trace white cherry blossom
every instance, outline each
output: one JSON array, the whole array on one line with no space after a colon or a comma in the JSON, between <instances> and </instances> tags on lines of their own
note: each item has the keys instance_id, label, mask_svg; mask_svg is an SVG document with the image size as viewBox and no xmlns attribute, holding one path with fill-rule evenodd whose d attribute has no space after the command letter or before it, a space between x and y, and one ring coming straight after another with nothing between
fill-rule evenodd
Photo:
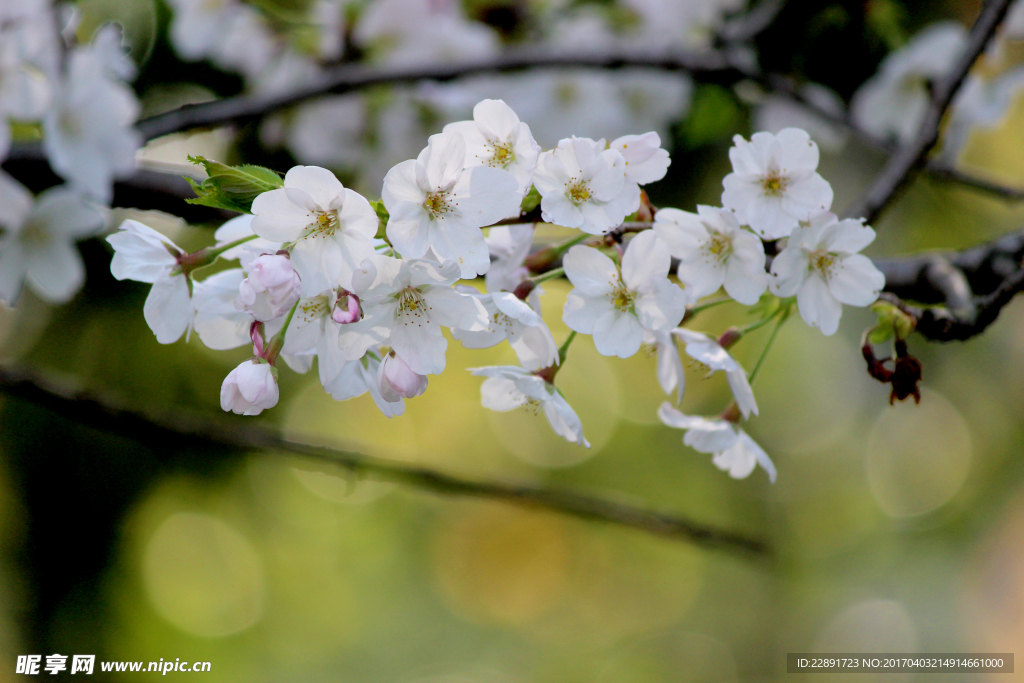
<instances>
[{"instance_id":1,"label":"white cherry blossom","mask_svg":"<svg viewBox=\"0 0 1024 683\"><path fill-rule=\"evenodd\" d=\"M657 332L644 330L644 345L655 350L657 361L657 377L660 385L666 395L673 396L677 404L681 402L685 384L685 374L674 336L671 331L662 330Z\"/></svg>"},{"instance_id":2,"label":"white cherry blossom","mask_svg":"<svg viewBox=\"0 0 1024 683\"><path fill-rule=\"evenodd\" d=\"M462 136L466 146L465 167L484 166L506 170L514 176L518 184L520 195L525 195L532 185L533 175L541 149L532 136L528 125L522 122L513 110L502 100L482 100L473 109L473 121L461 121L448 124L442 129L446 133L453 132Z\"/></svg>"},{"instance_id":3,"label":"white cherry blossom","mask_svg":"<svg viewBox=\"0 0 1024 683\"><path fill-rule=\"evenodd\" d=\"M423 258L430 249L442 260L456 262L464 279L486 273L490 265L489 255L481 228L518 213L521 199L515 177L505 170L484 166L465 167L467 144L460 134L449 132L431 136L427 146L415 160L407 160L393 167L385 178L381 196L390 215L386 230L389 241L405 258Z\"/></svg>"},{"instance_id":4,"label":"white cherry blossom","mask_svg":"<svg viewBox=\"0 0 1024 683\"><path fill-rule=\"evenodd\" d=\"M338 291L330 289L311 297L305 297L299 300L285 339L284 353L298 356L302 355L315 354L318 360L318 372L321 383L329 393L334 393L327 387L332 385L349 360L339 345L339 337L344 326L335 319L340 305L347 310L347 298L338 297Z\"/></svg>"},{"instance_id":5,"label":"white cherry blossom","mask_svg":"<svg viewBox=\"0 0 1024 683\"><path fill-rule=\"evenodd\" d=\"M490 348L507 339L523 367L532 371L558 363L558 347L547 325L541 316L538 302L536 307L519 299L510 291L481 294L471 287L463 287L461 291L480 300L488 314L488 325L485 330L475 331L453 330L452 337L461 341L464 347L472 349Z\"/></svg>"},{"instance_id":6,"label":"white cherry blossom","mask_svg":"<svg viewBox=\"0 0 1024 683\"><path fill-rule=\"evenodd\" d=\"M734 138L734 145L729 152L733 170L723 181L722 205L734 212L740 224L749 226L764 239L770 240L788 236L798 223L829 209L833 199L832 187L816 172L819 159L819 149L804 130L787 128L774 135L764 132L755 133L749 142L737 134Z\"/></svg>"},{"instance_id":7,"label":"white cherry blossom","mask_svg":"<svg viewBox=\"0 0 1024 683\"><path fill-rule=\"evenodd\" d=\"M238 260L243 269L247 270L251 262L263 254L273 254L282 249L282 242L273 242L256 236L251 227L254 216L250 214L243 214L227 221L215 231L214 236L216 241L215 248L219 248L248 237L256 237L233 247L221 253L220 258L227 260Z\"/></svg>"},{"instance_id":8,"label":"white cherry blossom","mask_svg":"<svg viewBox=\"0 0 1024 683\"><path fill-rule=\"evenodd\" d=\"M316 166L295 166L285 175L283 188L268 191L256 197L252 205L253 219L250 226L254 233L267 240L295 244L291 251L292 263L302 280L304 294L309 295L338 286L350 289L352 274L363 260L374 253L373 240L377 230L378 218L367 200L357 193L344 187L330 171Z\"/></svg>"},{"instance_id":9,"label":"white cherry blossom","mask_svg":"<svg viewBox=\"0 0 1024 683\"><path fill-rule=\"evenodd\" d=\"M863 84L851 101L850 112L855 125L880 139L894 138L901 143L911 142L916 135L932 99L929 82L942 77L954 66L967 43L967 32L960 23L949 21L935 24L920 32L904 46L891 54L881 63L878 73Z\"/></svg>"},{"instance_id":10,"label":"white cherry blossom","mask_svg":"<svg viewBox=\"0 0 1024 683\"><path fill-rule=\"evenodd\" d=\"M222 409L236 414L250 416L258 415L264 410L274 407L280 399L275 367L264 361L255 358L243 362L229 373L222 384L220 400Z\"/></svg>"},{"instance_id":11,"label":"white cherry blossom","mask_svg":"<svg viewBox=\"0 0 1024 683\"><path fill-rule=\"evenodd\" d=\"M17 302L24 282L39 296L50 303L63 303L69 301L81 287L85 278L85 269L74 242L95 235L104 226L105 216L95 207L86 202L79 194L65 187L54 188L36 198L22 185L0 171L0 299L12 306Z\"/></svg>"},{"instance_id":12,"label":"white cherry blossom","mask_svg":"<svg viewBox=\"0 0 1024 683\"><path fill-rule=\"evenodd\" d=\"M797 228L790 237L787 246L773 261L771 288L776 295L784 297L796 296L801 315L807 323L818 328L826 335L832 335L837 331L843 303L861 307L868 306L876 300L885 283L885 277L868 258L858 253L875 239L875 231L858 219L839 220L834 214L826 213L811 220L809 227Z\"/></svg>"},{"instance_id":13,"label":"white cherry blossom","mask_svg":"<svg viewBox=\"0 0 1024 683\"><path fill-rule=\"evenodd\" d=\"M51 84L46 72L40 63L41 52L50 52L48 44L57 42L49 34L40 34L38 23L47 24L45 19L41 22L33 15L6 21L0 20L0 161L7 156L11 140L11 133L8 120L33 121L42 116L50 102Z\"/></svg>"},{"instance_id":14,"label":"white cherry blossom","mask_svg":"<svg viewBox=\"0 0 1024 683\"><path fill-rule=\"evenodd\" d=\"M686 415L677 410L668 403L663 403L659 409L658 414L663 423L670 427L687 430L682 443L699 452L713 454L713 464L720 469L728 472L733 479L742 479L748 477L759 463L767 473L770 481L774 483L777 473L772 461L760 446L735 424L725 420Z\"/></svg>"},{"instance_id":15,"label":"white cherry blossom","mask_svg":"<svg viewBox=\"0 0 1024 683\"><path fill-rule=\"evenodd\" d=\"M524 264L532 246L535 229L534 224L516 224L518 225L497 226L490 228L486 241L490 256L494 259L485 277L488 292L506 291L513 292L517 286L530 277L530 273ZM535 309L539 310L539 295L543 293L542 287L534 287L529 301Z\"/></svg>"},{"instance_id":16,"label":"white cherry blossom","mask_svg":"<svg viewBox=\"0 0 1024 683\"><path fill-rule=\"evenodd\" d=\"M153 284L142 311L147 323L161 344L171 344L192 328L194 310L189 283L178 262L181 250L162 234L134 220L126 220L115 233L107 237L107 241L114 247L115 253L111 262L111 272L117 280L129 279Z\"/></svg>"},{"instance_id":17,"label":"white cherry blossom","mask_svg":"<svg viewBox=\"0 0 1024 683\"><path fill-rule=\"evenodd\" d=\"M258 321L268 321L280 317L289 311L299 298L301 286L300 278L292 266L290 258L285 254L263 254L252 261L247 271L247 276L239 286L239 306L248 312Z\"/></svg>"},{"instance_id":18,"label":"white cherry blossom","mask_svg":"<svg viewBox=\"0 0 1024 683\"><path fill-rule=\"evenodd\" d=\"M373 355L368 353L363 359L346 362L335 377L329 382L324 384L324 388L335 400L342 401L357 397L369 392L374 402L384 415L389 418L400 416L404 413L404 400L400 397L395 401L388 401L381 394L377 379L381 362Z\"/></svg>"},{"instance_id":19,"label":"white cherry blossom","mask_svg":"<svg viewBox=\"0 0 1024 683\"><path fill-rule=\"evenodd\" d=\"M691 297L696 299L715 292L724 285L726 292L738 302L748 305L755 304L768 286L763 243L756 235L741 228L734 214L728 210L698 205L696 214L670 208L661 209L655 214L654 231L667 246L670 254L680 260L677 272L679 279L684 282Z\"/></svg>"},{"instance_id":20,"label":"white cherry blossom","mask_svg":"<svg viewBox=\"0 0 1024 683\"><path fill-rule=\"evenodd\" d=\"M192 301L195 311L194 328L204 345L211 349L222 350L236 348L250 342L250 329L254 319L247 311L237 309L236 303L239 293L239 288L246 276L243 268L234 268L214 274L202 281L193 283Z\"/></svg>"},{"instance_id":21,"label":"white cherry blossom","mask_svg":"<svg viewBox=\"0 0 1024 683\"><path fill-rule=\"evenodd\" d=\"M661 139L657 132L649 132L642 135L627 135L613 140L610 144L610 149L618 150L625 160L625 173L627 180L639 185L644 185L663 179L671 162L668 151L661 148Z\"/></svg>"},{"instance_id":22,"label":"white cherry blossom","mask_svg":"<svg viewBox=\"0 0 1024 683\"><path fill-rule=\"evenodd\" d=\"M541 154L534 178L534 184L542 196L542 216L545 221L572 228L578 228L590 234L603 234L622 223L625 216L637 210L640 203L640 186L626 178L624 159L617 149L604 149L604 143L585 138L574 137L560 141L554 150Z\"/></svg>"},{"instance_id":23,"label":"white cherry blossom","mask_svg":"<svg viewBox=\"0 0 1024 683\"><path fill-rule=\"evenodd\" d=\"M623 257L621 274L613 261L595 248L578 245L569 250L564 260L565 273L576 289L569 293L562 317L570 328L585 334L592 334L598 351L604 355L615 355L626 359L640 350L645 330L654 331L668 330L678 325L684 315L688 297L679 287L668 280L670 257L665 246L653 231L646 231L637 235L629 244Z\"/></svg>"},{"instance_id":24,"label":"white cherry blossom","mask_svg":"<svg viewBox=\"0 0 1024 683\"><path fill-rule=\"evenodd\" d=\"M132 127L139 114L140 106L133 92L122 83L112 79L105 73L106 67L96 54L86 49L72 50L68 61L67 72L60 81L51 107L43 120L43 148L53 169L72 184L103 203L108 204L113 196L113 179L130 174L135 168L135 156L142 143L140 134Z\"/></svg>"},{"instance_id":25,"label":"white cherry blossom","mask_svg":"<svg viewBox=\"0 0 1024 683\"><path fill-rule=\"evenodd\" d=\"M745 370L718 342L705 334L681 328L677 328L671 332L683 341L688 355L714 372L720 370L724 372L737 404L744 418L748 418L751 413L758 415L758 409L754 395Z\"/></svg>"},{"instance_id":26,"label":"white cherry blossom","mask_svg":"<svg viewBox=\"0 0 1024 683\"><path fill-rule=\"evenodd\" d=\"M555 433L570 442L590 448L589 442L584 438L582 423L559 390L552 384L528 370L514 366L490 366L470 369L473 375L487 377L481 387L482 403L484 407L500 412L506 412L522 407L538 409L542 406L546 417Z\"/></svg>"},{"instance_id":27,"label":"white cherry blossom","mask_svg":"<svg viewBox=\"0 0 1024 683\"><path fill-rule=\"evenodd\" d=\"M442 333L442 326L470 330L483 330L487 325L486 309L476 298L458 292L450 286L460 277L458 265L450 261L440 264L430 261L376 256L365 261L353 277L353 292L359 296L364 316L363 320L344 326L340 336L339 343L348 360L358 360L374 345L389 344L417 375L438 374L444 370L447 342Z\"/></svg>"}]
</instances>

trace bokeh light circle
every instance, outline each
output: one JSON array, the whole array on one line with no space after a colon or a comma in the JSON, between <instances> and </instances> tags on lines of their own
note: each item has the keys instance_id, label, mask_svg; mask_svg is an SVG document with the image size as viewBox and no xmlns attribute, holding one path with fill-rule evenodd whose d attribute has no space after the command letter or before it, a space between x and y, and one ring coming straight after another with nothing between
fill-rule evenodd
<instances>
[{"instance_id":1,"label":"bokeh light circle","mask_svg":"<svg viewBox=\"0 0 1024 683\"><path fill-rule=\"evenodd\" d=\"M160 615L182 630L194 635L213 638L231 635L254 625L261 618L265 596L265 582L262 562L252 545L236 530L220 519L205 514L177 513L167 518L155 531L147 544L143 557L143 581L152 605Z\"/></svg>"}]
</instances>

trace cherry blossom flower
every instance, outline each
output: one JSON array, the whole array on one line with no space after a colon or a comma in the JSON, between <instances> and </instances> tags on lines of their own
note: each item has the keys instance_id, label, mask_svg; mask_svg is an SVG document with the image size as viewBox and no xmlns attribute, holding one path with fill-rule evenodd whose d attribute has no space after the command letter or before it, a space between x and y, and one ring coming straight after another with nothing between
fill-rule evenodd
<instances>
[{"instance_id":1,"label":"cherry blossom flower","mask_svg":"<svg viewBox=\"0 0 1024 683\"><path fill-rule=\"evenodd\" d=\"M483 304L488 316L488 325L485 330L475 331L453 330L452 337L461 341L464 347L472 349L490 348L507 339L523 367L533 371L558 363L558 348L548 327L541 316L538 302L536 307L517 298L512 292L479 293L471 287L464 287L459 290L476 298Z\"/></svg>"},{"instance_id":2,"label":"cherry blossom flower","mask_svg":"<svg viewBox=\"0 0 1024 683\"><path fill-rule=\"evenodd\" d=\"M354 39L366 48L380 47L384 53L384 62L397 65L420 65L433 62L453 62L494 57L500 49L498 37L494 30L481 23L466 20L461 11L461 3L448 0L378 0L367 6L354 30Z\"/></svg>"},{"instance_id":3,"label":"cherry blossom flower","mask_svg":"<svg viewBox=\"0 0 1024 683\"><path fill-rule=\"evenodd\" d=\"M379 219L367 200L356 192L345 188L329 170L313 166L295 166L284 177L284 187L263 193L253 200L251 230L262 238L272 241L295 244L291 250L292 263L302 280L304 294L311 295L338 285L350 290L352 274L363 260L374 253L372 240L376 234Z\"/></svg>"},{"instance_id":4,"label":"cherry blossom flower","mask_svg":"<svg viewBox=\"0 0 1024 683\"><path fill-rule=\"evenodd\" d=\"M589 442L584 438L582 424L578 417L559 390L552 384L526 369L514 366L492 366L469 369L473 375L487 377L481 387L482 403L484 407L500 412L506 412L522 407L537 409L542 406L546 417L555 433L570 442L590 448Z\"/></svg>"},{"instance_id":5,"label":"cherry blossom flower","mask_svg":"<svg viewBox=\"0 0 1024 683\"><path fill-rule=\"evenodd\" d=\"M88 203L77 193L65 187L52 188L35 199L27 189L4 173L0 172L0 279L0 299L10 305L15 305L25 281L34 292L50 303L68 302L81 287L85 278L85 269L74 242L96 234L104 225L105 217L98 209Z\"/></svg>"},{"instance_id":6,"label":"cherry blossom flower","mask_svg":"<svg viewBox=\"0 0 1024 683\"><path fill-rule=\"evenodd\" d=\"M389 344L417 375L438 374L444 370L447 342L442 333L442 326L467 330L483 330L487 325L486 309L476 298L458 292L450 286L460 277L458 265L450 261L440 264L431 261L377 256L365 260L353 278L353 292L359 297L364 315L362 320L344 326L338 341L348 360L360 359L371 346Z\"/></svg>"},{"instance_id":7,"label":"cherry blossom flower","mask_svg":"<svg viewBox=\"0 0 1024 683\"><path fill-rule=\"evenodd\" d=\"M194 61L208 58L216 65L227 70L240 72L248 78L255 78L270 64L278 50L275 38L261 13L250 5L234 0L169 0L175 13L170 28L170 38L175 49L185 60Z\"/></svg>"},{"instance_id":8,"label":"cherry blossom flower","mask_svg":"<svg viewBox=\"0 0 1024 683\"><path fill-rule=\"evenodd\" d=\"M663 423L670 427L687 430L682 443L699 452L713 454L713 464L730 475L733 479L743 479L750 475L758 464L768 473L770 481L774 483L777 473L772 461L760 446L735 424L726 420L684 415L666 402L661 405L658 414Z\"/></svg>"},{"instance_id":9,"label":"cherry blossom flower","mask_svg":"<svg viewBox=\"0 0 1024 683\"><path fill-rule=\"evenodd\" d=\"M761 240L756 235L742 229L734 214L728 210L698 205L696 214L669 208L661 209L655 214L654 231L667 246L670 254L680 260L677 272L679 279L685 283L689 294L695 300L714 292L724 285L726 292L736 301L748 305L756 303L767 286L764 249Z\"/></svg>"},{"instance_id":10,"label":"cherry blossom flower","mask_svg":"<svg viewBox=\"0 0 1024 683\"><path fill-rule=\"evenodd\" d=\"M342 401L357 397L369 392L378 409L388 418L400 416L404 413L404 400L400 397L395 401L388 401L382 396L377 379L381 363L374 355L368 353L361 359L345 363L333 380L324 384L324 388L335 400Z\"/></svg>"},{"instance_id":11,"label":"cherry blossom flower","mask_svg":"<svg viewBox=\"0 0 1024 683\"><path fill-rule=\"evenodd\" d=\"M448 124L442 129L446 133L456 133L462 136L466 145L465 167L482 166L503 169L512 174L518 183L520 195L525 195L532 185L533 174L541 149L532 136L529 128L504 101L484 99L473 108L474 121L461 121Z\"/></svg>"},{"instance_id":12,"label":"cherry blossom flower","mask_svg":"<svg viewBox=\"0 0 1024 683\"><path fill-rule=\"evenodd\" d=\"M465 167L467 144L459 133L449 132L431 136L427 146L415 160L407 160L393 167L385 178L381 196L390 216L386 230L390 242L405 258L423 258L431 249L441 260L457 262L464 279L486 273L490 265L489 255L481 228L518 213L521 199L515 177L505 170L488 166Z\"/></svg>"},{"instance_id":13,"label":"cherry blossom flower","mask_svg":"<svg viewBox=\"0 0 1024 683\"><path fill-rule=\"evenodd\" d=\"M428 384L428 378L413 371L392 349L384 357L378 369L377 378L377 383L381 396L388 402L396 402L406 398L413 398L420 395L426 391Z\"/></svg>"},{"instance_id":14,"label":"cherry blossom flower","mask_svg":"<svg viewBox=\"0 0 1024 683\"><path fill-rule=\"evenodd\" d=\"M670 396L675 395L675 400L677 404L681 402L685 384L685 374L678 350L672 332L663 330L655 332L644 330L644 345L655 350L657 361L657 376L659 383L665 394Z\"/></svg>"},{"instance_id":15,"label":"cherry blossom flower","mask_svg":"<svg viewBox=\"0 0 1024 683\"><path fill-rule=\"evenodd\" d=\"M340 298L337 290L330 289L311 297L306 297L299 300L288 331L283 349L284 353L294 355L315 354L318 360L318 371L320 380L325 389L334 382L349 360L339 345L339 336L345 326L334 319L338 312Z\"/></svg>"},{"instance_id":16,"label":"cherry blossom flower","mask_svg":"<svg viewBox=\"0 0 1024 683\"><path fill-rule=\"evenodd\" d=\"M273 254L281 250L283 243L270 241L256 236L251 227L254 216L249 214L243 214L227 221L215 231L214 236L216 241L215 248L220 248L248 237L256 238L237 245L221 253L220 258L227 260L238 260L243 269L248 270L250 263L263 254Z\"/></svg>"},{"instance_id":17,"label":"cherry blossom flower","mask_svg":"<svg viewBox=\"0 0 1024 683\"><path fill-rule=\"evenodd\" d=\"M787 236L800 222L829 209L833 199L832 187L816 172L819 159L818 147L803 130L788 127L775 135L763 132L755 133L749 142L738 135L734 137L734 144L729 153L733 171L723 179L722 205L734 212L740 224L749 226L764 239L769 240Z\"/></svg>"},{"instance_id":18,"label":"cherry blossom flower","mask_svg":"<svg viewBox=\"0 0 1024 683\"><path fill-rule=\"evenodd\" d=\"M490 256L494 259L485 277L488 292L514 291L519 284L530 277L530 272L524 264L532 245L535 229L534 224L519 224L517 225L497 226L490 228L486 241ZM542 287L534 287L529 300L534 309L539 311L539 299L534 298L543 293Z\"/></svg>"},{"instance_id":19,"label":"cherry blossom flower","mask_svg":"<svg viewBox=\"0 0 1024 683\"><path fill-rule=\"evenodd\" d=\"M610 149L618 150L625 160L625 172L627 180L639 185L644 185L663 179L671 162L667 150L662 149L660 137L656 132L649 132L642 135L627 135L613 140L610 144Z\"/></svg>"},{"instance_id":20,"label":"cherry blossom flower","mask_svg":"<svg viewBox=\"0 0 1024 683\"><path fill-rule=\"evenodd\" d=\"M737 404L744 418L748 418L751 413L758 415L758 408L745 370L718 342L705 334L677 327L672 333L683 341L688 355L714 372L719 370L724 371Z\"/></svg>"},{"instance_id":21,"label":"cherry blossom flower","mask_svg":"<svg viewBox=\"0 0 1024 683\"><path fill-rule=\"evenodd\" d=\"M239 289L246 276L243 268L233 268L215 274L200 282L193 282L192 300L195 311L194 328L204 345L213 350L225 350L239 347L250 341L250 330L254 317L244 310L239 310L236 304L239 294Z\"/></svg>"},{"instance_id":22,"label":"cherry blossom flower","mask_svg":"<svg viewBox=\"0 0 1024 683\"><path fill-rule=\"evenodd\" d=\"M133 92L122 83L107 76L105 63L88 49L75 49L70 55L66 74L57 88L52 106L43 120L43 148L53 169L72 184L107 205L113 196L113 180L134 172L136 151L141 147L141 136L132 126L139 114L139 104Z\"/></svg>"},{"instance_id":23,"label":"cherry blossom flower","mask_svg":"<svg viewBox=\"0 0 1024 683\"><path fill-rule=\"evenodd\" d=\"M867 80L855 94L851 102L850 112L855 125L880 139L895 138L900 144L914 140L932 98L929 82L945 75L955 64L967 43L967 31L958 23L950 21L935 24L920 32L902 48L886 57L875 76Z\"/></svg>"},{"instance_id":24,"label":"cherry blossom flower","mask_svg":"<svg viewBox=\"0 0 1024 683\"><path fill-rule=\"evenodd\" d=\"M153 284L144 306L144 318L160 344L171 344L192 328L194 310L188 278L183 272L178 261L182 251L167 238L154 230L134 220L126 220L115 233L106 238L116 252L111 262L111 272L117 280L129 279Z\"/></svg>"},{"instance_id":25,"label":"cherry blossom flower","mask_svg":"<svg viewBox=\"0 0 1024 683\"><path fill-rule=\"evenodd\" d=\"M284 254L263 254L251 262L247 270L247 276L239 285L239 305L259 321L269 321L286 314L299 299L301 286L300 278L291 264L290 258Z\"/></svg>"},{"instance_id":26,"label":"cherry blossom flower","mask_svg":"<svg viewBox=\"0 0 1024 683\"><path fill-rule=\"evenodd\" d=\"M533 182L542 196L542 216L545 221L572 228L578 228L590 234L603 234L622 223L625 216L637 210L640 203L640 190L637 184L626 179L625 160L616 149L604 149L604 144L590 139L574 137L560 141L554 150L541 154Z\"/></svg>"},{"instance_id":27,"label":"cherry blossom flower","mask_svg":"<svg viewBox=\"0 0 1024 683\"><path fill-rule=\"evenodd\" d=\"M56 42L48 33L40 35L38 24L42 23L33 16L29 15L7 21L0 20L0 160L6 157L10 147L11 135L8 119L23 121L34 121L41 117L49 104L51 95L51 85L46 73L40 64L40 52L49 52L50 43Z\"/></svg>"},{"instance_id":28,"label":"cherry blossom flower","mask_svg":"<svg viewBox=\"0 0 1024 683\"><path fill-rule=\"evenodd\" d=\"M642 345L644 330L657 331L667 330L679 325L689 298L680 288L669 281L670 256L665 246L653 231L645 231L632 239L623 257L621 274L613 261L596 249L580 245L571 248L564 260L565 273L576 288L569 294L562 318L571 329L593 336L598 351L604 355L615 355L626 359L636 353Z\"/></svg>"},{"instance_id":29,"label":"cherry blossom flower","mask_svg":"<svg viewBox=\"0 0 1024 683\"><path fill-rule=\"evenodd\" d=\"M809 226L799 228L790 236L787 247L773 260L771 290L781 298L796 295L800 314L807 323L818 328L826 335L832 335L837 331L843 303L861 307L868 306L876 300L885 282L884 276L868 258L858 253L875 239L875 232L860 219L839 220L834 214L826 213L812 219Z\"/></svg>"},{"instance_id":30,"label":"cherry blossom flower","mask_svg":"<svg viewBox=\"0 0 1024 683\"><path fill-rule=\"evenodd\" d=\"M275 368L267 362L255 358L243 362L229 373L222 384L221 393L221 406L224 411L228 411L241 415L252 416L260 414L264 410L274 407L279 402L279 391Z\"/></svg>"}]
</instances>

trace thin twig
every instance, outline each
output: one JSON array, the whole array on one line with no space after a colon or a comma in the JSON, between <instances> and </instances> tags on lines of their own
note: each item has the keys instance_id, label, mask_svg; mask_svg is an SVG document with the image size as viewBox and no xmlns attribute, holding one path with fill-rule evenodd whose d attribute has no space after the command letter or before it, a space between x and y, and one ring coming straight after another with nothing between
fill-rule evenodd
<instances>
[{"instance_id":1,"label":"thin twig","mask_svg":"<svg viewBox=\"0 0 1024 683\"><path fill-rule=\"evenodd\" d=\"M949 74L935 84L931 101L914 141L903 147L893 155L866 193L846 211L846 215L865 218L871 224L907 184L915 171L925 165L927 155L938 140L939 128L942 118L975 62L988 43L1006 14L1011 0L989 0L971 30L966 48Z\"/></svg>"},{"instance_id":2,"label":"thin twig","mask_svg":"<svg viewBox=\"0 0 1024 683\"><path fill-rule=\"evenodd\" d=\"M690 521L668 513L645 510L614 501L521 484L472 481L429 469L348 451L286 439L275 432L246 420L216 420L184 411L166 410L147 412L125 408L109 398L78 390L26 369L0 366L0 392L17 399L29 401L72 421L100 430L114 432L152 445L185 447L197 443L247 451L262 451L294 454L332 464L350 472L401 483L441 494L493 499L636 529L658 536L754 557L769 557L772 551L764 542L737 533Z\"/></svg>"}]
</instances>

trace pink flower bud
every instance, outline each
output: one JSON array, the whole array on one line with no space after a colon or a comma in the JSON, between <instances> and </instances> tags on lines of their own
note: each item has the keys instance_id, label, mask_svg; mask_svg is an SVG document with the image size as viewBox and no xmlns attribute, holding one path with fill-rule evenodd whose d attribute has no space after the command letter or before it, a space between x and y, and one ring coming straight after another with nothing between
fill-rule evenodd
<instances>
[{"instance_id":1,"label":"pink flower bud","mask_svg":"<svg viewBox=\"0 0 1024 683\"><path fill-rule=\"evenodd\" d=\"M426 390L428 383L428 377L416 373L399 357L392 350L379 366L377 377L378 385L381 395L387 402L396 402L404 398L412 398L421 394Z\"/></svg>"},{"instance_id":2,"label":"pink flower bud","mask_svg":"<svg viewBox=\"0 0 1024 683\"><path fill-rule=\"evenodd\" d=\"M240 284L238 302L240 308L248 312L260 321L268 321L282 316L295 304L300 294L300 278L292 266L288 256L277 254L263 254L251 262L247 278Z\"/></svg>"},{"instance_id":3,"label":"pink flower bud","mask_svg":"<svg viewBox=\"0 0 1024 683\"><path fill-rule=\"evenodd\" d=\"M363 315L359 299L355 294L349 293L340 297L332 313L332 317L333 321L339 324L347 324L357 322L362 319Z\"/></svg>"},{"instance_id":4,"label":"pink flower bud","mask_svg":"<svg viewBox=\"0 0 1024 683\"><path fill-rule=\"evenodd\" d=\"M265 358L265 328L264 323L257 321L253 321L250 326L249 334L253 344L253 353L256 358Z\"/></svg>"},{"instance_id":5,"label":"pink flower bud","mask_svg":"<svg viewBox=\"0 0 1024 683\"><path fill-rule=\"evenodd\" d=\"M257 415L265 409L274 407L280 398L275 369L268 363L251 359L240 364L225 378L221 390L221 405L223 410L242 415Z\"/></svg>"}]
</instances>

